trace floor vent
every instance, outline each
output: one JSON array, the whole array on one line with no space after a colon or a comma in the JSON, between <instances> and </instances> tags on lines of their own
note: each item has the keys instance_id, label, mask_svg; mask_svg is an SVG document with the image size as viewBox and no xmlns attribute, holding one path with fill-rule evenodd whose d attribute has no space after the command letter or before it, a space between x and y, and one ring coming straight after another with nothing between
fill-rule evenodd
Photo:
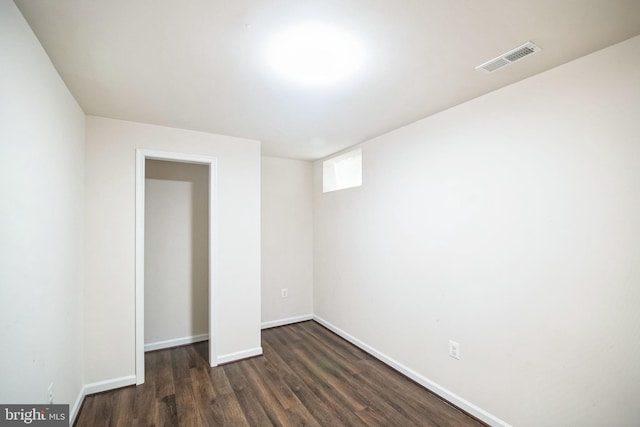
<instances>
[{"instance_id":1,"label":"floor vent","mask_svg":"<svg viewBox=\"0 0 640 427\"><path fill-rule=\"evenodd\" d=\"M493 72L534 53L541 51L541 48L531 42L528 42L501 55L482 64L476 67L476 69L481 69L488 72Z\"/></svg>"}]
</instances>

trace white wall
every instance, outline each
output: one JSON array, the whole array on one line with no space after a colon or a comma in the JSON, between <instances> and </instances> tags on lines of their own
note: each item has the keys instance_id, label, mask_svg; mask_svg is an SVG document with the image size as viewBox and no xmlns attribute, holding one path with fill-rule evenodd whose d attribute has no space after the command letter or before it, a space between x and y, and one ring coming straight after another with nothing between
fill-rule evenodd
<instances>
[{"instance_id":1,"label":"white wall","mask_svg":"<svg viewBox=\"0 0 640 427\"><path fill-rule=\"evenodd\" d=\"M215 156L218 160L218 265L212 273L217 283L216 303L214 309L216 321L216 350L219 357L260 347L260 145L257 141L89 116L86 123L86 205L87 213L86 236L86 298L85 333L86 374L88 383L129 376L135 374L135 276L135 148L141 148Z\"/></svg>"},{"instance_id":2,"label":"white wall","mask_svg":"<svg viewBox=\"0 0 640 427\"><path fill-rule=\"evenodd\" d=\"M209 233L209 167L204 165L152 160L147 160L145 168L145 313L145 345L188 338L208 333L209 269L208 237Z\"/></svg>"},{"instance_id":3,"label":"white wall","mask_svg":"<svg viewBox=\"0 0 640 427\"><path fill-rule=\"evenodd\" d=\"M313 241L312 191L313 185L312 162L266 157L262 157L261 187L262 255L262 321L265 326L277 324L282 320L308 316L313 313L313 255L312 251ZM288 298L281 298L281 288L288 288Z\"/></svg>"},{"instance_id":4,"label":"white wall","mask_svg":"<svg viewBox=\"0 0 640 427\"><path fill-rule=\"evenodd\" d=\"M363 187L321 194L321 162L315 163L314 235L315 313L337 327L502 420L517 426L636 426L640 415L640 136L640 36L363 143ZM448 339L461 343L461 361L448 357Z\"/></svg>"},{"instance_id":5,"label":"white wall","mask_svg":"<svg viewBox=\"0 0 640 427\"><path fill-rule=\"evenodd\" d=\"M0 6L0 341L0 403L48 403L48 385L54 381L54 402L74 405L83 385L82 307L83 257L83 236L84 114L69 92L21 14L12 1L1 1Z\"/></svg>"}]
</instances>

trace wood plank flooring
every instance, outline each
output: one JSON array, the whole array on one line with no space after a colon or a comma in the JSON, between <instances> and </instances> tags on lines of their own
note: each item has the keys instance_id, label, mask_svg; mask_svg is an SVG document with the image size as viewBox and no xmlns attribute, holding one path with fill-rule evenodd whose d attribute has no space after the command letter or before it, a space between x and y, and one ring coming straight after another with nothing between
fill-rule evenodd
<instances>
[{"instance_id":1,"label":"wood plank flooring","mask_svg":"<svg viewBox=\"0 0 640 427\"><path fill-rule=\"evenodd\" d=\"M481 426L485 425L469 416L313 321L309 321L262 331L263 356L211 368L207 364L207 342L147 353L145 357L146 369L146 383L86 397L76 421L75 426L382 426Z\"/></svg>"}]
</instances>

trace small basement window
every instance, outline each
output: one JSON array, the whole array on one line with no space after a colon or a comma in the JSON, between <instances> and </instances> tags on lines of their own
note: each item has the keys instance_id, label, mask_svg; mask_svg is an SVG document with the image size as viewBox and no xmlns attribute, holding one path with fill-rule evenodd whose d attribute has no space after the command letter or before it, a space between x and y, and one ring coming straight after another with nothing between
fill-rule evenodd
<instances>
[{"instance_id":1,"label":"small basement window","mask_svg":"<svg viewBox=\"0 0 640 427\"><path fill-rule=\"evenodd\" d=\"M348 188L357 187L362 185L362 149L356 149L327 160L323 162L323 192L329 192Z\"/></svg>"}]
</instances>

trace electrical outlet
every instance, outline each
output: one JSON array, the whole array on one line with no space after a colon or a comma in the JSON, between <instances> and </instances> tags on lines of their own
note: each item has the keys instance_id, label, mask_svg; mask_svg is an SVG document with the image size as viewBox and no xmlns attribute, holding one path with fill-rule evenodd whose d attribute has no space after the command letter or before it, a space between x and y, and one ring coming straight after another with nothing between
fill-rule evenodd
<instances>
[{"instance_id":1,"label":"electrical outlet","mask_svg":"<svg viewBox=\"0 0 640 427\"><path fill-rule=\"evenodd\" d=\"M54 398L54 384L53 382L49 385L48 390L48 398L49 404L53 404Z\"/></svg>"},{"instance_id":2,"label":"electrical outlet","mask_svg":"<svg viewBox=\"0 0 640 427\"><path fill-rule=\"evenodd\" d=\"M449 356L455 359L459 360L460 358L460 345L459 343L452 340L449 340Z\"/></svg>"},{"instance_id":3,"label":"electrical outlet","mask_svg":"<svg viewBox=\"0 0 640 427\"><path fill-rule=\"evenodd\" d=\"M281 291L281 298L287 298L288 296L288 289L286 288L282 288Z\"/></svg>"}]
</instances>

